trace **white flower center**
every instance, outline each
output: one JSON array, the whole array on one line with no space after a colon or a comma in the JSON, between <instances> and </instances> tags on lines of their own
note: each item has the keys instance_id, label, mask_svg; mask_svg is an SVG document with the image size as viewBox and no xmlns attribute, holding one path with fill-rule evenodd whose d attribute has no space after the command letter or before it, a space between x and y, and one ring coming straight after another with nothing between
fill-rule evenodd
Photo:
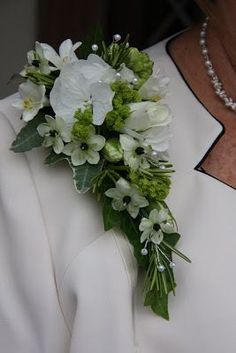
<instances>
[{"instance_id":1,"label":"white flower center","mask_svg":"<svg viewBox=\"0 0 236 353\"><path fill-rule=\"evenodd\" d=\"M33 101L29 96L27 99L26 97L23 101L23 106L25 110L29 111L33 109L34 103L33 105Z\"/></svg>"}]
</instances>

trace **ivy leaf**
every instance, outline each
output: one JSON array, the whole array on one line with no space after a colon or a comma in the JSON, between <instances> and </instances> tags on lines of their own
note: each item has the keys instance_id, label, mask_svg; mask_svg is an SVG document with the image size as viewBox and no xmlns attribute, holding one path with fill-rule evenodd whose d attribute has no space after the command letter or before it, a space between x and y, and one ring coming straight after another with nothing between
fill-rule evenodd
<instances>
[{"instance_id":1,"label":"ivy leaf","mask_svg":"<svg viewBox=\"0 0 236 353\"><path fill-rule=\"evenodd\" d=\"M13 142L10 149L15 152L19 153L20 152L24 152L32 150L33 148L41 146L44 138L40 136L37 130L37 128L40 124L45 122L45 115L42 113L38 113L32 120L27 123L27 125L22 128Z\"/></svg>"},{"instance_id":2,"label":"ivy leaf","mask_svg":"<svg viewBox=\"0 0 236 353\"><path fill-rule=\"evenodd\" d=\"M120 224L120 220L121 216L120 212L117 211L113 209L112 205L112 201L110 198L106 197L104 197L103 202L103 215L104 227L105 231L107 231Z\"/></svg>"},{"instance_id":3,"label":"ivy leaf","mask_svg":"<svg viewBox=\"0 0 236 353\"><path fill-rule=\"evenodd\" d=\"M51 152L46 158L44 162L47 165L53 165L63 160L69 160L69 157L62 153L58 154L57 154L52 150Z\"/></svg>"},{"instance_id":4,"label":"ivy leaf","mask_svg":"<svg viewBox=\"0 0 236 353\"><path fill-rule=\"evenodd\" d=\"M174 233L168 234L166 232L164 238L167 243L168 243L173 247L175 246L180 238L180 234L176 233Z\"/></svg>"},{"instance_id":5,"label":"ivy leaf","mask_svg":"<svg viewBox=\"0 0 236 353\"><path fill-rule=\"evenodd\" d=\"M147 292L145 299L144 305L147 306L151 306L153 312L167 320L169 320L168 305L168 294L163 294L161 297L160 294L156 289L154 289Z\"/></svg>"},{"instance_id":6,"label":"ivy leaf","mask_svg":"<svg viewBox=\"0 0 236 353\"><path fill-rule=\"evenodd\" d=\"M146 256L141 255L141 249L143 248L143 244L140 243L140 232L138 226L138 222L131 217L127 211L123 211L121 214L121 221L120 226L122 231L127 235L128 239L133 246L134 248L134 254L136 258L139 265L145 267L149 266L148 265L148 260Z\"/></svg>"},{"instance_id":7,"label":"ivy leaf","mask_svg":"<svg viewBox=\"0 0 236 353\"><path fill-rule=\"evenodd\" d=\"M103 163L101 160L98 164L94 165L87 163L84 164L79 166L74 166L70 161L70 165L72 169L74 182L76 189L79 193L85 193L89 190L90 190L93 185L94 178L100 173L103 167Z\"/></svg>"}]
</instances>

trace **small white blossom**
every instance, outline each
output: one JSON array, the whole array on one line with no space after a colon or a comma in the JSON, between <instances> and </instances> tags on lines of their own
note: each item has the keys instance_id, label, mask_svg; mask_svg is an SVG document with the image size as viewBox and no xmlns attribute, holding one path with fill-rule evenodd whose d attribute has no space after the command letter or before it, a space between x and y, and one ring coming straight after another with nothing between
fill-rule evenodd
<instances>
[{"instance_id":1,"label":"small white blossom","mask_svg":"<svg viewBox=\"0 0 236 353\"><path fill-rule=\"evenodd\" d=\"M54 68L61 70L65 64L72 63L78 61L78 59L75 53L75 50L83 43L81 42L76 42L74 45L70 39L66 39L68 40L63 41L60 46L59 49L59 54L55 51L53 47L46 43L40 43L41 49L42 47L44 57L51 63L56 67Z\"/></svg>"},{"instance_id":2,"label":"small white blossom","mask_svg":"<svg viewBox=\"0 0 236 353\"><path fill-rule=\"evenodd\" d=\"M100 154L97 152L99 151L104 147L105 143L105 139L103 136L97 135L95 133L95 128L91 126L91 132L86 140L82 140L78 138L75 138L72 142L68 144L64 147L63 151L66 155L71 156L71 160L73 165L76 166L81 165L87 162L90 164L96 164L98 163L100 159Z\"/></svg>"},{"instance_id":3,"label":"small white blossom","mask_svg":"<svg viewBox=\"0 0 236 353\"><path fill-rule=\"evenodd\" d=\"M141 194L137 188L136 186L130 184L129 182L122 178L121 178L116 182L116 186L115 188L111 188L105 192L105 196L112 198L112 206L115 210L120 211L122 211L126 209L133 218L136 218L139 212L140 208L148 206L149 203L147 199L143 196Z\"/></svg>"},{"instance_id":4,"label":"small white blossom","mask_svg":"<svg viewBox=\"0 0 236 353\"><path fill-rule=\"evenodd\" d=\"M131 169L136 170L140 168L141 168L145 169L150 167L150 165L147 160L147 155L150 155L151 150L150 146L145 146L140 143L141 142L134 139L134 138L126 134L121 134L120 137L120 142L121 146L124 151L124 160L126 164L130 166Z\"/></svg>"},{"instance_id":5,"label":"small white blossom","mask_svg":"<svg viewBox=\"0 0 236 353\"><path fill-rule=\"evenodd\" d=\"M139 226L139 229L142 233L140 240L141 244L142 243L147 240L149 240L158 245L162 242L164 236L163 232L166 233L173 233L175 232L175 228L173 222L173 221L167 209L161 209L159 212L157 209L153 209L150 213L148 218L142 218L141 222Z\"/></svg>"},{"instance_id":6,"label":"small white blossom","mask_svg":"<svg viewBox=\"0 0 236 353\"><path fill-rule=\"evenodd\" d=\"M47 99L45 95L46 89L44 85L37 85L32 82L29 80L27 81L22 83L19 87L19 95L16 99L12 104L14 107L22 111L22 117L25 122L27 122L33 119L38 113L40 109L44 106L48 104L48 103Z\"/></svg>"},{"instance_id":7,"label":"small white blossom","mask_svg":"<svg viewBox=\"0 0 236 353\"><path fill-rule=\"evenodd\" d=\"M54 118L48 115L45 115L45 116L47 123L43 123L39 125L37 129L40 136L44 137L43 145L44 147L48 147L52 146L54 151L56 154L60 154L63 150L64 146L64 142L68 142L67 143L71 141L71 135L70 128L62 118L57 116L58 117Z\"/></svg>"}]
</instances>

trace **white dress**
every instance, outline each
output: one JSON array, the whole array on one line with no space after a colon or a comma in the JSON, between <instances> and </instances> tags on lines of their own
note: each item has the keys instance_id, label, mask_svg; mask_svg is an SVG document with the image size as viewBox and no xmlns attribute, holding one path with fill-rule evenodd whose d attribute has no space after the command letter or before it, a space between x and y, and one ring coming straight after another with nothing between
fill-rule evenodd
<instances>
[{"instance_id":1,"label":"white dress","mask_svg":"<svg viewBox=\"0 0 236 353\"><path fill-rule=\"evenodd\" d=\"M171 79L168 101L174 114L173 131L170 154L176 170L171 195L167 200L177 220L182 237L178 248L193 260L191 265L176 257L175 277L177 281L176 296L169 295L170 322L158 317L147 307L143 307L142 285L143 273L139 272L137 286L137 269L131 246L123 235L110 231L104 233L100 208L91 195L79 195L75 192L70 169L63 164L52 167L43 166L45 151L35 150L22 154L15 154L8 149L22 124L19 115L11 105L13 96L0 101L0 353L214 353L232 353L236 351L236 271L235 267L236 247L236 190L197 170L197 166L223 132L223 127L198 101L181 76L166 50L166 41L147 49L158 68Z\"/></svg>"}]
</instances>

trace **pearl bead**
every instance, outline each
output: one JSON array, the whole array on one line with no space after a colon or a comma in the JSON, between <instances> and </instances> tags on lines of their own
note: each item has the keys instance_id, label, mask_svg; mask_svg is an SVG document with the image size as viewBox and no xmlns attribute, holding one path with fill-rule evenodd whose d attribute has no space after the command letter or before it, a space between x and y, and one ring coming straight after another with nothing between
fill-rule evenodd
<instances>
[{"instance_id":1,"label":"pearl bead","mask_svg":"<svg viewBox=\"0 0 236 353\"><path fill-rule=\"evenodd\" d=\"M208 61L205 61L205 66L208 67L212 67L212 64L210 60L206 60Z\"/></svg>"},{"instance_id":2,"label":"pearl bead","mask_svg":"<svg viewBox=\"0 0 236 353\"><path fill-rule=\"evenodd\" d=\"M206 43L205 39L201 38L203 39L200 39L200 45L202 46L206 44Z\"/></svg>"},{"instance_id":3,"label":"pearl bead","mask_svg":"<svg viewBox=\"0 0 236 353\"><path fill-rule=\"evenodd\" d=\"M128 48L129 48L129 42L127 42L125 47Z\"/></svg>"},{"instance_id":4,"label":"pearl bead","mask_svg":"<svg viewBox=\"0 0 236 353\"><path fill-rule=\"evenodd\" d=\"M203 50L202 48L202 54L205 55L209 52L208 51L205 47Z\"/></svg>"},{"instance_id":5,"label":"pearl bead","mask_svg":"<svg viewBox=\"0 0 236 353\"><path fill-rule=\"evenodd\" d=\"M170 268L173 268L177 265L173 262L170 262L169 265Z\"/></svg>"},{"instance_id":6,"label":"pearl bead","mask_svg":"<svg viewBox=\"0 0 236 353\"><path fill-rule=\"evenodd\" d=\"M138 82L138 79L135 77L132 82L135 86Z\"/></svg>"},{"instance_id":7,"label":"pearl bead","mask_svg":"<svg viewBox=\"0 0 236 353\"><path fill-rule=\"evenodd\" d=\"M114 41L117 42L121 40L121 35L119 34L115 34L113 37Z\"/></svg>"},{"instance_id":8,"label":"pearl bead","mask_svg":"<svg viewBox=\"0 0 236 353\"><path fill-rule=\"evenodd\" d=\"M148 254L148 250L146 248L142 248L144 249L141 249L141 253L144 257L145 256Z\"/></svg>"},{"instance_id":9,"label":"pearl bead","mask_svg":"<svg viewBox=\"0 0 236 353\"><path fill-rule=\"evenodd\" d=\"M165 271L165 267L164 266L160 264L157 268L159 272L164 272Z\"/></svg>"},{"instance_id":10,"label":"pearl bead","mask_svg":"<svg viewBox=\"0 0 236 353\"><path fill-rule=\"evenodd\" d=\"M208 75L211 76L212 76L216 73L215 72L213 69L209 69L208 71Z\"/></svg>"},{"instance_id":11,"label":"pearl bead","mask_svg":"<svg viewBox=\"0 0 236 353\"><path fill-rule=\"evenodd\" d=\"M96 52L98 49L98 45L97 44L93 44L91 47L94 52Z\"/></svg>"},{"instance_id":12,"label":"pearl bead","mask_svg":"<svg viewBox=\"0 0 236 353\"><path fill-rule=\"evenodd\" d=\"M200 37L205 38L206 34L206 32L205 31L201 31L200 33Z\"/></svg>"},{"instance_id":13,"label":"pearl bead","mask_svg":"<svg viewBox=\"0 0 236 353\"><path fill-rule=\"evenodd\" d=\"M151 153L151 157L156 158L157 158L159 154L158 151L153 150Z\"/></svg>"},{"instance_id":14,"label":"pearl bead","mask_svg":"<svg viewBox=\"0 0 236 353\"><path fill-rule=\"evenodd\" d=\"M121 75L118 71L115 75L117 79L118 77L118 79L121 78Z\"/></svg>"},{"instance_id":15,"label":"pearl bead","mask_svg":"<svg viewBox=\"0 0 236 353\"><path fill-rule=\"evenodd\" d=\"M165 169L165 165L160 165L160 167L159 168L163 170Z\"/></svg>"}]
</instances>

